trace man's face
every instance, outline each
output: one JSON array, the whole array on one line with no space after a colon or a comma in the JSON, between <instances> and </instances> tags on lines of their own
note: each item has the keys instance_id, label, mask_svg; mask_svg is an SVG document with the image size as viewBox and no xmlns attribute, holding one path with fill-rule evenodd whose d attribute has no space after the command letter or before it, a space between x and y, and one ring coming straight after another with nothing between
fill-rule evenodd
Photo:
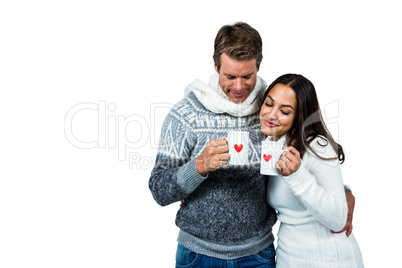
<instances>
[{"instance_id":1,"label":"man's face","mask_svg":"<svg viewBox=\"0 0 402 268\"><path fill-rule=\"evenodd\" d=\"M241 103L245 101L255 87L257 76L257 72L256 59L241 61L234 60L224 53L220 57L221 62L221 66L219 72L215 62L215 69L219 74L219 83L224 93L228 96L230 100L236 103Z\"/></svg>"}]
</instances>

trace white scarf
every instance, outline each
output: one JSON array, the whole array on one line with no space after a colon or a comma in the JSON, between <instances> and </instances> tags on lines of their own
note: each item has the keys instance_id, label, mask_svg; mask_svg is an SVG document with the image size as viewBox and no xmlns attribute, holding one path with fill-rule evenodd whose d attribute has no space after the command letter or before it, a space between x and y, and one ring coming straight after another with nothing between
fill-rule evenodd
<instances>
[{"instance_id":1,"label":"white scarf","mask_svg":"<svg viewBox=\"0 0 402 268\"><path fill-rule=\"evenodd\" d=\"M287 146L287 140L288 136L285 134L281 136L277 141L278 143L282 143L284 145L282 146ZM267 141L273 141L273 137L271 136L266 136L268 137L264 140Z\"/></svg>"},{"instance_id":2,"label":"white scarf","mask_svg":"<svg viewBox=\"0 0 402 268\"><path fill-rule=\"evenodd\" d=\"M218 114L227 113L236 117L241 117L250 115L256 112L260 109L264 92L267 86L266 82L262 78L258 77L257 78L255 87L245 101L241 103L235 103L230 100L223 91L219 84L219 74L215 72L211 77L208 85L197 79L186 87L185 92L185 96L187 96L193 92L201 103L209 110Z\"/></svg>"}]
</instances>

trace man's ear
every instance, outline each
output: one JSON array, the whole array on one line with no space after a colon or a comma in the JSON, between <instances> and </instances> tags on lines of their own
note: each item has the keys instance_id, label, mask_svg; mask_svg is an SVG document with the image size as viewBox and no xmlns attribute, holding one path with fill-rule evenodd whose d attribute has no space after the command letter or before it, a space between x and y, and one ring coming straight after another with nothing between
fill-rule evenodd
<instances>
[{"instance_id":1,"label":"man's ear","mask_svg":"<svg viewBox=\"0 0 402 268\"><path fill-rule=\"evenodd\" d=\"M219 69L214 56L213 55L214 68L217 73L219 73Z\"/></svg>"}]
</instances>

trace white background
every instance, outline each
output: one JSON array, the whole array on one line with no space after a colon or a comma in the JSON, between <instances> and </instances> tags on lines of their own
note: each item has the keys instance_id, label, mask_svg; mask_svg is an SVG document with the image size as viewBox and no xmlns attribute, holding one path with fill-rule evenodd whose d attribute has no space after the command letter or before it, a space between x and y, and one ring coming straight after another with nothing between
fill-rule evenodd
<instances>
[{"instance_id":1,"label":"white background","mask_svg":"<svg viewBox=\"0 0 402 268\"><path fill-rule=\"evenodd\" d=\"M354 219L354 233L359 243L367 267L394 267L400 259L399 243L402 239L398 217L401 202L400 185L400 133L396 130L400 122L401 59L401 16L396 1L255 1L2 1L0 5L0 155L0 267L174 267L177 230L174 222L179 203L159 208L147 187L163 117L171 106L181 99L185 86L197 78L207 82L213 71L213 41L220 26L243 20L258 30L263 38L263 60L259 75L269 82L284 73L293 72L305 75L315 84L323 110L327 106L326 119L338 140L345 147L346 161L342 168L345 183L352 187L356 200Z\"/></svg>"}]
</instances>

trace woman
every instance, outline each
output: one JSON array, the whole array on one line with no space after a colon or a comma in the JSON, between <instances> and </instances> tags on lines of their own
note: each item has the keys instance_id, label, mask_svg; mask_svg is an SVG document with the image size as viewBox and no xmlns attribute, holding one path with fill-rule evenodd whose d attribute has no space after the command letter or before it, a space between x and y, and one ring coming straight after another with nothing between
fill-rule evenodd
<instances>
[{"instance_id":1,"label":"woman","mask_svg":"<svg viewBox=\"0 0 402 268\"><path fill-rule=\"evenodd\" d=\"M303 76L294 74L287 74L278 78L268 87L260 113L261 128L268 140L283 142L288 150L275 165L281 176L269 176L268 181L268 203L279 212L277 216L281 223L278 235L277 260L277 268L286 267L317 267L321 268L330 267L363 267L362 257L357 243L353 235L347 237L345 233L334 234L331 230L339 231L345 226L347 215L347 206L339 163L344 161L344 153L341 146L334 141L323 122L315 90L313 84Z\"/></svg>"}]
</instances>

